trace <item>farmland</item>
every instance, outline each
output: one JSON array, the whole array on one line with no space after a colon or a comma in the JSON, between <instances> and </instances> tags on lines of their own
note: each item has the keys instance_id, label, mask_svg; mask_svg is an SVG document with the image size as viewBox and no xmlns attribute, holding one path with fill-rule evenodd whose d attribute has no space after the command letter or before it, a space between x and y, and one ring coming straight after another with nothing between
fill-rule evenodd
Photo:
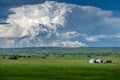
<instances>
[{"instance_id":1,"label":"farmland","mask_svg":"<svg viewBox=\"0 0 120 80\"><path fill-rule=\"evenodd\" d=\"M72 53L74 54L68 53L67 54L61 53L54 53L32 54L19 53L10 54L6 53L8 54L1 54L0 57L0 80L120 80L120 75L119 77L120 69L120 54L90 54L84 54ZM112 60L112 63L106 64L92 64L88 63L88 60L92 58L96 59L100 58L104 60ZM15 57L17 58L14 58Z\"/></svg>"}]
</instances>

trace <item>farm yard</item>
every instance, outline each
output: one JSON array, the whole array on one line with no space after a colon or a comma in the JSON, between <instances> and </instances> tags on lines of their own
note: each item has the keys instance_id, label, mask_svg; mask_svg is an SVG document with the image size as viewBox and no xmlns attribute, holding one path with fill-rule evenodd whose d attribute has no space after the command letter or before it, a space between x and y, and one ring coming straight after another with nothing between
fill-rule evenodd
<instances>
[{"instance_id":1,"label":"farm yard","mask_svg":"<svg viewBox=\"0 0 120 80\"><path fill-rule=\"evenodd\" d=\"M120 69L120 55L118 54L103 55L101 54L97 55L93 54L89 55L91 54L1 54L0 57L0 80L120 80L120 75L119 77ZM87 61L92 58L96 59L100 58L104 60L112 60L112 63L104 64L91 64Z\"/></svg>"}]
</instances>

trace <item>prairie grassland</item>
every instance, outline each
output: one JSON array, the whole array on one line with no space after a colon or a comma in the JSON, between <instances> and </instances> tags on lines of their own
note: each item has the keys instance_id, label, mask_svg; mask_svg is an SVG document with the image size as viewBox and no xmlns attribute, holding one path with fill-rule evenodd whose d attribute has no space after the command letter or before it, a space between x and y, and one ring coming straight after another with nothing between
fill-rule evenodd
<instances>
[{"instance_id":1,"label":"prairie grassland","mask_svg":"<svg viewBox=\"0 0 120 80\"><path fill-rule=\"evenodd\" d=\"M65 58L56 58L50 57L46 59L33 58L25 59L10 60L8 59L0 59L0 80L120 80L120 69L119 58L111 58L114 60L112 64L90 64L86 61L88 61L88 59L74 58L68 58L68 60L65 56Z\"/></svg>"}]
</instances>

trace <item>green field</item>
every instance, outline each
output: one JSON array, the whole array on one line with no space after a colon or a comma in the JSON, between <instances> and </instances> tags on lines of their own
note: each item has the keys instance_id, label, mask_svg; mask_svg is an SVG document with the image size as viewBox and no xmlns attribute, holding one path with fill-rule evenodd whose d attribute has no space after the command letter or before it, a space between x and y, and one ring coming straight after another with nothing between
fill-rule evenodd
<instances>
[{"instance_id":1,"label":"green field","mask_svg":"<svg viewBox=\"0 0 120 80\"><path fill-rule=\"evenodd\" d=\"M43 55L33 54L35 55L30 54L31 57L29 59L28 57L24 58L19 58L15 60L9 59L8 59L10 55L1 55L0 58L0 80L120 80L120 57L116 55L100 56L96 56L94 55L90 57L94 58L98 58L99 57L103 59L108 59L113 61L113 63L109 64L90 64L88 63L89 57L88 55L54 55L50 55L45 58L42 57L46 55L41 54ZM25 55L28 56L30 55ZM23 55L22 53L21 55Z\"/></svg>"}]
</instances>

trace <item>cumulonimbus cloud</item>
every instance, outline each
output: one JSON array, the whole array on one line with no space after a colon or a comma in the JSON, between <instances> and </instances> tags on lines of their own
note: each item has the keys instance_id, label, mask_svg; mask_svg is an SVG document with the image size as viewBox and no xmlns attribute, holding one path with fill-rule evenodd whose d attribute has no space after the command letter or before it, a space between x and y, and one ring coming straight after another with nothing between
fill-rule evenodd
<instances>
[{"instance_id":1,"label":"cumulonimbus cloud","mask_svg":"<svg viewBox=\"0 0 120 80\"><path fill-rule=\"evenodd\" d=\"M103 25L104 21L108 22L111 21L108 17L112 15L112 12L110 11L101 10L100 8L89 6L83 6L72 4L60 3L53 1L47 1L41 4L31 5L25 5L18 7L9 9L14 13L9 15L6 21L6 22L10 24L2 25L0 25L0 41L2 41L2 43L0 43L0 46L3 46L3 43L5 47L20 47L24 46L29 47L36 47L34 46L41 47L47 46L66 47L80 47L87 46L87 44L81 41L81 36L83 37L84 35L82 34L86 34L85 36L85 38L87 34L91 34L92 31L93 33L97 26Z\"/></svg>"}]
</instances>

